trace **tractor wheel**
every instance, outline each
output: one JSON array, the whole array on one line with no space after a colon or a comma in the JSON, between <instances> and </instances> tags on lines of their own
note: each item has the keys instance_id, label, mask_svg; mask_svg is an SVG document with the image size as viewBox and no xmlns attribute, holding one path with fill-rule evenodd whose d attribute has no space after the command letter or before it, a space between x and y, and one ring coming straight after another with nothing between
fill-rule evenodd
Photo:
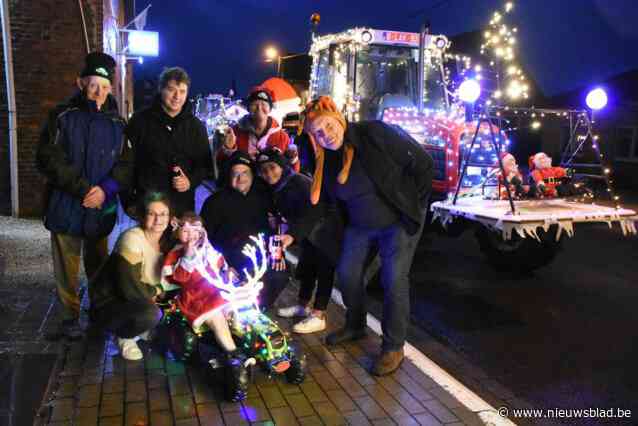
<instances>
[{"instance_id":1,"label":"tractor wheel","mask_svg":"<svg viewBox=\"0 0 638 426\"><path fill-rule=\"evenodd\" d=\"M496 269L500 271L527 273L551 263L562 248L562 240L556 241L557 225L551 226L547 232L539 228L537 232L540 242L533 238L522 238L513 231L511 240L504 240L500 231L494 231L482 225L478 225L475 234L481 250L486 257L488 262Z\"/></svg>"}]
</instances>

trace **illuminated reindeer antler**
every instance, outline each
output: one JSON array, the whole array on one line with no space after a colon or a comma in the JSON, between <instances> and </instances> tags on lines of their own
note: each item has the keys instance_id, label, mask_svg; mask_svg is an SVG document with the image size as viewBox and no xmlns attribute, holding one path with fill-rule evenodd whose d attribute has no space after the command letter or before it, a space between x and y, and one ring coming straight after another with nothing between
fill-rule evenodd
<instances>
[{"instance_id":1,"label":"illuminated reindeer antler","mask_svg":"<svg viewBox=\"0 0 638 426\"><path fill-rule=\"evenodd\" d=\"M246 268L243 269L244 274L247 278L247 282L246 285L255 286L253 287L259 286L259 290L264 285L260 280L267 271L268 261L266 256L264 236L261 232L257 237L251 236L249 237L257 245L246 244L243 248L242 252L245 256L250 258L256 274L253 276L249 274ZM261 262L258 264L257 257L257 247L259 251Z\"/></svg>"},{"instance_id":2,"label":"illuminated reindeer antler","mask_svg":"<svg viewBox=\"0 0 638 426\"><path fill-rule=\"evenodd\" d=\"M242 286L236 287L233 282L233 275L231 270L226 273L221 271L214 277L207 272L205 267L201 268L200 273L210 284L218 288L223 298L229 302L233 310L237 313L238 308L252 305L258 309L257 299L260 291L263 287L263 283L261 279L267 270L268 262L266 255L265 244L263 234L259 234L258 237L251 236L250 238L255 244L247 243L243 248L242 253L251 260L254 272L252 276L245 267L243 272L247 279Z\"/></svg>"}]
</instances>

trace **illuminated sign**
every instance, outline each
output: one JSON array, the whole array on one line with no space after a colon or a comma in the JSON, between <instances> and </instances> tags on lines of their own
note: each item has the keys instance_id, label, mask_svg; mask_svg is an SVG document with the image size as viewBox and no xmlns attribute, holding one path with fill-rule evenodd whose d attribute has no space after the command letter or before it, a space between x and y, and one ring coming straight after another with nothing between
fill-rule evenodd
<instances>
[{"instance_id":1,"label":"illuminated sign","mask_svg":"<svg viewBox=\"0 0 638 426\"><path fill-rule=\"evenodd\" d=\"M158 32L130 30L128 33L128 49L127 54L131 56L158 56L159 52L159 39Z\"/></svg>"},{"instance_id":2,"label":"illuminated sign","mask_svg":"<svg viewBox=\"0 0 638 426\"><path fill-rule=\"evenodd\" d=\"M376 30L374 40L375 43L392 44L403 44L407 45L418 46L419 42L419 34L417 33L405 32Z\"/></svg>"}]
</instances>

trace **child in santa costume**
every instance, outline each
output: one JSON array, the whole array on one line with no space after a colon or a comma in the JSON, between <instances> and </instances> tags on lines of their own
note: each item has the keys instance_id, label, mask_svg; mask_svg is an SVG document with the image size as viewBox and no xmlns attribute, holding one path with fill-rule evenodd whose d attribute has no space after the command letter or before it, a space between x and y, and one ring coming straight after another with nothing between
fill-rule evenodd
<instances>
[{"instance_id":1,"label":"child in santa costume","mask_svg":"<svg viewBox=\"0 0 638 426\"><path fill-rule=\"evenodd\" d=\"M539 152L529 158L530 175L533 183L537 188L539 196L550 197L555 197L560 195L559 192L562 179L567 177L566 169L552 166L552 159L543 152Z\"/></svg>"},{"instance_id":2,"label":"child in santa costume","mask_svg":"<svg viewBox=\"0 0 638 426\"><path fill-rule=\"evenodd\" d=\"M162 281L164 285L173 284L182 288L176 299L177 306L194 329L198 329L205 324L213 333L217 342L227 355L227 379L235 381L229 400L240 400L245 398L248 384L248 373L244 364L245 357L238 350L232 337L226 316L227 301L223 298L219 289L214 285L215 281L221 278L226 282L233 279L233 274L222 255L211 245L207 238L202 219L193 212L186 212L178 219L172 221L179 244L166 255L162 270Z\"/></svg>"},{"instance_id":3,"label":"child in santa costume","mask_svg":"<svg viewBox=\"0 0 638 426\"><path fill-rule=\"evenodd\" d=\"M221 164L235 152L239 150L247 154L254 160L259 151L272 147L278 149L285 154L295 171L299 171L298 151L295 145L291 143L289 136L282 128L275 118L269 115L272 110L274 101L274 93L266 87L258 86L253 88L246 101L250 113L241 118L235 127L227 129L222 147L217 155L217 160Z\"/></svg>"},{"instance_id":4,"label":"child in santa costume","mask_svg":"<svg viewBox=\"0 0 638 426\"><path fill-rule=\"evenodd\" d=\"M515 157L509 153L505 152L500 154L504 172L504 174L499 170L498 176L499 198L502 199L508 199L506 183L509 187L510 195L514 198L521 198L527 195L529 191L529 186L523 184L523 177L518 167Z\"/></svg>"}]
</instances>

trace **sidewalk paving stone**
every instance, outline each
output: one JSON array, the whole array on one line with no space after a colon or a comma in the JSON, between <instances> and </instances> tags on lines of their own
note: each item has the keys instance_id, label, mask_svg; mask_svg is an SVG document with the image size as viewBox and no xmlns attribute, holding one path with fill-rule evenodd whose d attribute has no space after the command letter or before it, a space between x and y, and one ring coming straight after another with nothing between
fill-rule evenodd
<instances>
[{"instance_id":1,"label":"sidewalk paving stone","mask_svg":"<svg viewBox=\"0 0 638 426\"><path fill-rule=\"evenodd\" d=\"M436 425L445 423L480 424L480 419L406 359L397 372L385 377L375 377L369 372L381 340L372 333L360 341L329 347L324 344L325 335L343 320L331 321L331 329L321 333L293 337L293 343L299 352L306 355L308 370L305 381L299 385L287 383L284 377L270 377L256 369L246 400L240 403L231 403L224 400L219 372L205 372L206 366L186 364L164 356L153 345L141 344L145 357L143 361L126 361L121 358L114 342L106 336L91 336L85 340L70 345L66 352L63 367L54 381L56 385L50 395L53 409L49 413L48 424L78 424L161 426L287 425ZM293 321L280 319L279 324L285 331L292 326ZM344 313L331 305L331 318ZM283 297L294 301L294 293L288 289Z\"/></svg>"}]
</instances>

